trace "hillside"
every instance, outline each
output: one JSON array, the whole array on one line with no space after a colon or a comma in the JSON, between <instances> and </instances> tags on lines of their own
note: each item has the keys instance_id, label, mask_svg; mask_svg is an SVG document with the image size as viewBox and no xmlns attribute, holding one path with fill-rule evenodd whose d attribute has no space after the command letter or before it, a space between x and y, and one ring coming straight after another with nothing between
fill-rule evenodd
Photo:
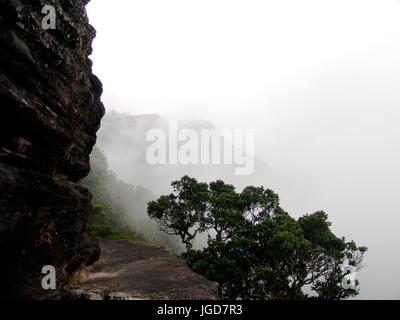
<instances>
[{"instance_id":1,"label":"hillside","mask_svg":"<svg viewBox=\"0 0 400 320\"><path fill-rule=\"evenodd\" d=\"M199 135L202 130L215 130L219 132L210 122L200 119L192 119L170 120L157 115L135 115L112 112L107 113L102 122L98 135L97 147L102 150L107 158L109 169L113 171L119 179L133 185L139 185L149 190L154 194L158 195L168 191L171 181L178 179L184 175L189 175L207 181L219 179L227 181L241 188L251 184L260 185L264 183L266 178L270 181L278 181L267 165L257 158L254 159L254 173L247 175L240 176L235 173L238 164L194 164L186 165L178 164L151 165L146 157L147 151L152 142L147 141L147 134L153 129L164 131L168 142L171 137L170 127L171 122L177 125L179 130L188 129ZM227 139L221 139L221 147L225 143L236 149ZM180 141L177 146L184 145ZM169 149L166 154L169 156Z\"/></svg>"},{"instance_id":2,"label":"hillside","mask_svg":"<svg viewBox=\"0 0 400 320\"><path fill-rule=\"evenodd\" d=\"M92 203L93 205L92 216L88 226L87 231L94 236L99 238L111 240L115 239L142 240L151 241L163 246L172 252L179 253L183 251L183 246L177 238L166 234L160 231L156 223L150 220L147 214L147 203L152 200L156 199L156 196L149 190L140 186L136 186L129 184L118 178L114 172L109 169L108 161L104 153L96 146L91 155L91 171L87 177L81 181L82 185L90 190L93 196Z\"/></svg>"}]
</instances>

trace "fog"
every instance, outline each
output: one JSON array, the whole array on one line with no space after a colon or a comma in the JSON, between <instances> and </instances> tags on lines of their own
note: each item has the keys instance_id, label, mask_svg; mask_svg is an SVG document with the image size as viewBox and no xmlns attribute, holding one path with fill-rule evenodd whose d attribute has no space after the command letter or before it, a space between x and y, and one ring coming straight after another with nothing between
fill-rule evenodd
<instances>
[{"instance_id":1,"label":"fog","mask_svg":"<svg viewBox=\"0 0 400 320\"><path fill-rule=\"evenodd\" d=\"M167 119L204 119L218 128L256 129L256 157L266 164L273 179L256 169L257 180L279 193L283 207L295 216L324 209L333 223L334 232L369 248L364 261L365 267L358 275L361 285L360 299L400 299L400 278L396 276L400 266L398 193L400 189L400 13L400 2L393 0L303 0L258 1L250 0L168 0L116 0L112 1L91 1L88 6L90 21L97 30L93 56L94 70L104 84L103 101L107 109L133 114L158 114ZM155 180L150 171L147 180Z\"/></svg>"}]
</instances>

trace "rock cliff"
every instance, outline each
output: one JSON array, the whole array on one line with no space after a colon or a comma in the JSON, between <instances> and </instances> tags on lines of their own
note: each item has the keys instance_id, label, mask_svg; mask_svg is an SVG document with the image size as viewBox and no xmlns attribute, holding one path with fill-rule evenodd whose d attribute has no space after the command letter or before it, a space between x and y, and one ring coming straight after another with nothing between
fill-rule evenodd
<instances>
[{"instance_id":1,"label":"rock cliff","mask_svg":"<svg viewBox=\"0 0 400 320\"><path fill-rule=\"evenodd\" d=\"M100 100L102 84L92 72L89 57L95 31L89 24L85 9L88 0L0 0L0 223L0 297L36 297L41 295L41 268L45 265L56 266L59 287L78 269L97 260L99 255L98 242L83 233L89 217L91 205L91 194L76 183L89 173L89 155L96 140L96 133L105 110ZM56 13L56 28L45 30L42 25L42 8L49 4L53 5Z\"/></svg>"}]
</instances>

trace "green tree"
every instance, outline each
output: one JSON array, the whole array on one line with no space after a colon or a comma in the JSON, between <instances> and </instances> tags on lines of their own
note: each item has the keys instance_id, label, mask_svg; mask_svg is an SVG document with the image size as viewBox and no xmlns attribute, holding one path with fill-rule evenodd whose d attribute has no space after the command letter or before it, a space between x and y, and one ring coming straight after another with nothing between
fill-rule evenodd
<instances>
[{"instance_id":1,"label":"green tree","mask_svg":"<svg viewBox=\"0 0 400 320\"><path fill-rule=\"evenodd\" d=\"M179 181L173 182L174 192L148 204L148 212L151 218L156 219L163 230L180 236L188 251L182 255L193 270L218 283L221 297L231 299L304 299L308 298L331 299L342 299L357 295L359 291L359 286L343 286L347 273L346 266L351 266L357 271L360 267L366 249L333 234L326 213L320 211L294 219L279 206L279 197L273 191L259 187L247 187L240 193L236 192L234 186L218 181L207 184L198 182L194 179L186 176ZM207 247L201 250L193 250L193 242L197 235L204 232L208 234ZM304 293L306 287L313 295Z\"/></svg>"},{"instance_id":2,"label":"green tree","mask_svg":"<svg viewBox=\"0 0 400 320\"><path fill-rule=\"evenodd\" d=\"M179 236L188 249L192 248L193 241L199 232L205 231L205 214L207 210L208 199L209 195L208 190L208 185L205 183L199 183L194 179L185 176L179 181L172 182L174 192L169 195L161 196L157 201L153 201L148 204L148 213L151 218L157 221L160 225L161 230L169 234Z\"/></svg>"}]
</instances>

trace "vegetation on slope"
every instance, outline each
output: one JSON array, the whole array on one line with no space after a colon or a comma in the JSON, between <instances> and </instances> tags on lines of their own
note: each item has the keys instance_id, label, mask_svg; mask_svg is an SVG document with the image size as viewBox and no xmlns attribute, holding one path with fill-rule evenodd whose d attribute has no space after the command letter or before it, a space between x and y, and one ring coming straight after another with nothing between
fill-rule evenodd
<instances>
[{"instance_id":1,"label":"vegetation on slope","mask_svg":"<svg viewBox=\"0 0 400 320\"><path fill-rule=\"evenodd\" d=\"M92 214L86 230L91 235L101 239L112 240L143 240L143 238L138 235L128 228L121 228L109 217L113 215L102 205L96 204L98 205L93 205Z\"/></svg>"},{"instance_id":2,"label":"vegetation on slope","mask_svg":"<svg viewBox=\"0 0 400 320\"><path fill-rule=\"evenodd\" d=\"M126 218L116 199L110 194L106 185L109 181L113 181L117 185L122 184L122 182L118 182L115 176L108 170L105 156L99 149L95 148L94 149L91 156L91 172L88 177L82 181L82 185L88 188L91 192L93 196L91 217L86 230L90 234L98 238L109 240L142 240L142 237L137 234L127 227Z\"/></svg>"},{"instance_id":3,"label":"vegetation on slope","mask_svg":"<svg viewBox=\"0 0 400 320\"><path fill-rule=\"evenodd\" d=\"M147 203L156 197L148 190L142 187L128 184L123 181L118 179L114 172L109 170L107 160L104 154L99 148L95 147L91 155L91 171L88 177L81 182L83 186L89 189L93 196L92 202L93 206L91 218L87 227L87 231L92 235L98 238L113 240L145 240L159 244L176 253L181 252L183 248L177 237L169 236L159 230L157 224L149 219L146 211Z\"/></svg>"}]
</instances>

